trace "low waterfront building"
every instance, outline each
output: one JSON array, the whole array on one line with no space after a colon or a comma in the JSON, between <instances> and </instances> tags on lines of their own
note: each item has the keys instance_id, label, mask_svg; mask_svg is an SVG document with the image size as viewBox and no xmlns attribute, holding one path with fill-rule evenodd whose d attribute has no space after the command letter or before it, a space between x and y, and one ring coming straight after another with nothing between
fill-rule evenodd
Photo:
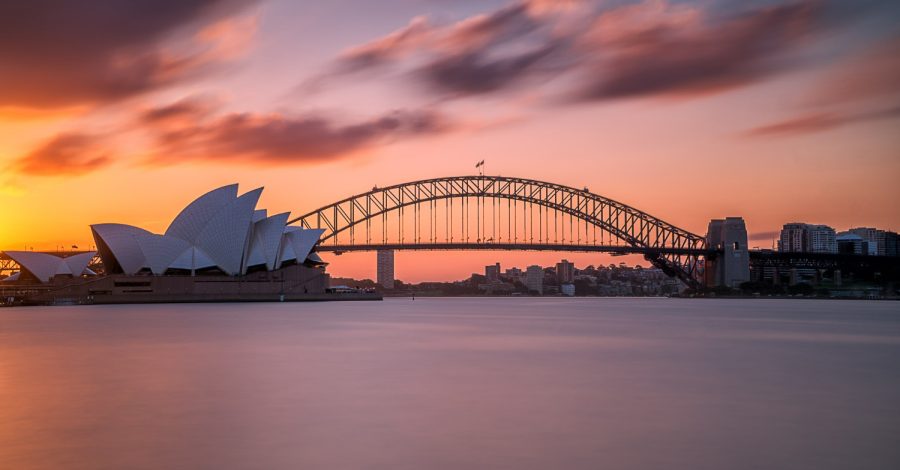
<instances>
[{"instance_id":1,"label":"low waterfront building","mask_svg":"<svg viewBox=\"0 0 900 470\"><path fill-rule=\"evenodd\" d=\"M845 254L863 255L868 254L868 241L863 239L861 236L850 232L842 232L836 236L836 242L838 250L838 253Z\"/></svg>"},{"instance_id":2,"label":"low waterfront building","mask_svg":"<svg viewBox=\"0 0 900 470\"><path fill-rule=\"evenodd\" d=\"M480 291L484 291L486 294L493 295L508 295L515 291L516 289L514 285L499 280L497 281L489 281L478 285L477 287Z\"/></svg>"},{"instance_id":3,"label":"low waterfront building","mask_svg":"<svg viewBox=\"0 0 900 470\"><path fill-rule=\"evenodd\" d=\"M522 282L524 279L525 273L519 268L514 267L504 270L504 276L508 280L513 281L517 281Z\"/></svg>"}]
</instances>

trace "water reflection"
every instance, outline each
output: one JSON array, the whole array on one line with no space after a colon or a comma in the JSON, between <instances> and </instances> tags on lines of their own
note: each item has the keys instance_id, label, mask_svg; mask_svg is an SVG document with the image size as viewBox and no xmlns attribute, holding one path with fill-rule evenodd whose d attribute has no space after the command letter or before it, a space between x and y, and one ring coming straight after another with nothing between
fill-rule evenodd
<instances>
[{"instance_id":1,"label":"water reflection","mask_svg":"<svg viewBox=\"0 0 900 470\"><path fill-rule=\"evenodd\" d=\"M900 318L895 302L673 300L653 299L420 299L364 303L184 305L0 310L0 460L2 468L369 468L400 469L441 468L711 468L897 468L900 461Z\"/></svg>"}]
</instances>

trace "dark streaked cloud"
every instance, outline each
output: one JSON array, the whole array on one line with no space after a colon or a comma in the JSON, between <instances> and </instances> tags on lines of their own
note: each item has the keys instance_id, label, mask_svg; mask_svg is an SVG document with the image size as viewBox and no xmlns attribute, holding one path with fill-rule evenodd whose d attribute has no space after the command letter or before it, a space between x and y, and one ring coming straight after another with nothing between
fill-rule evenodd
<instances>
[{"instance_id":1,"label":"dark streaked cloud","mask_svg":"<svg viewBox=\"0 0 900 470\"><path fill-rule=\"evenodd\" d=\"M173 124L183 120L188 120L192 122L198 121L207 117L213 113L217 107L215 100L210 97L196 96L191 96L167 105L147 109L139 113L137 121L139 125L156 126L164 125L168 123Z\"/></svg>"},{"instance_id":2,"label":"dark streaked cloud","mask_svg":"<svg viewBox=\"0 0 900 470\"><path fill-rule=\"evenodd\" d=\"M571 101L593 101L658 95L710 93L753 83L791 68L786 55L829 26L821 0L788 0L768 2L763 6L742 5L740 13L720 7L715 9L688 2L646 1L634 2L564 2L520 0L498 10L440 26L421 16L405 27L389 35L352 48L337 58L326 76L330 78L388 65L413 72L409 75L432 93L461 97L502 92L528 82L566 76L564 94Z\"/></svg>"},{"instance_id":3,"label":"dark streaked cloud","mask_svg":"<svg viewBox=\"0 0 900 470\"><path fill-rule=\"evenodd\" d=\"M52 138L32 151L13 162L12 169L21 174L44 176L53 175L77 175L87 173L100 168L112 162L110 154L104 147L103 138L93 135L74 133L63 133Z\"/></svg>"},{"instance_id":4,"label":"dark streaked cloud","mask_svg":"<svg viewBox=\"0 0 900 470\"><path fill-rule=\"evenodd\" d=\"M522 36L537 27L539 23L529 16L527 3L516 3L490 13L473 17L451 25L437 25L430 22L427 17L420 16L412 19L408 25L385 36L347 50L335 60L335 73L350 73L382 66L406 57L417 51L425 51L435 55L447 54L451 55L471 52Z\"/></svg>"},{"instance_id":5,"label":"dark streaked cloud","mask_svg":"<svg viewBox=\"0 0 900 470\"><path fill-rule=\"evenodd\" d=\"M406 67L417 80L433 93L455 95L473 95L499 91L550 70L552 59L565 50L567 38L554 36L551 22L545 21L543 15L554 10L550 2L543 2L539 9L537 2L521 1L485 14L475 16L450 24L435 24L425 17L416 17L406 26L385 36L347 50L338 57L327 72L307 82L306 86L318 87L330 79L389 66Z\"/></svg>"},{"instance_id":6,"label":"dark streaked cloud","mask_svg":"<svg viewBox=\"0 0 900 470\"><path fill-rule=\"evenodd\" d=\"M765 137L788 136L826 131L843 126L859 123L900 117L900 107L872 111L853 113L823 112L807 114L753 128L744 134L751 137Z\"/></svg>"},{"instance_id":7,"label":"dark streaked cloud","mask_svg":"<svg viewBox=\"0 0 900 470\"><path fill-rule=\"evenodd\" d=\"M62 0L31 0L0 3L0 106L31 108L53 108L113 101L151 90L191 76L208 65L215 47L210 44L221 31L215 31L207 37L201 36L194 45L182 40L176 45L164 43L175 33L183 33L186 26L201 28L238 11L248 2L233 0L93 0L85 2Z\"/></svg>"},{"instance_id":8,"label":"dark streaked cloud","mask_svg":"<svg viewBox=\"0 0 900 470\"><path fill-rule=\"evenodd\" d=\"M475 51L443 57L427 64L417 71L418 76L425 80L426 84L435 90L452 94L473 95L500 91L535 75L539 69L549 72L554 68L547 64L547 59L564 47L560 44L548 44L538 49L526 51L494 59L486 51Z\"/></svg>"},{"instance_id":9,"label":"dark streaked cloud","mask_svg":"<svg viewBox=\"0 0 900 470\"><path fill-rule=\"evenodd\" d=\"M582 100L597 100L665 94L685 94L709 92L748 84L786 68L788 64L778 59L784 51L789 50L814 30L819 9L814 2L800 1L755 10L716 22L706 20L702 12L683 7L629 6L600 15L589 40L583 45L596 51L589 78L575 96Z\"/></svg>"},{"instance_id":10,"label":"dark streaked cloud","mask_svg":"<svg viewBox=\"0 0 900 470\"><path fill-rule=\"evenodd\" d=\"M15 160L8 168L12 173L33 176L78 175L100 170L120 160L131 161L139 154L147 155L145 163L166 165L188 161L208 161L244 163L294 164L326 161L348 157L359 151L403 139L440 134L451 131L456 127L445 117L435 110L398 110L367 120L351 122L315 115L262 114L242 113L216 114L217 102L209 97L190 97L167 105L141 111L131 121L115 131L102 136L82 133L62 133L42 143L33 150ZM110 143L124 136L135 137L135 133L142 135L151 143L150 150L129 154L111 152Z\"/></svg>"},{"instance_id":11,"label":"dark streaked cloud","mask_svg":"<svg viewBox=\"0 0 900 470\"><path fill-rule=\"evenodd\" d=\"M436 134L448 131L451 127L444 118L432 110L415 111L395 111L373 119L349 124L318 116L295 116L279 114L261 115L242 113L229 114L201 122L171 124L167 122L152 131L157 145L153 162L168 163L187 160L219 160L286 163L314 162L345 157L357 151L396 139Z\"/></svg>"},{"instance_id":12,"label":"dark streaked cloud","mask_svg":"<svg viewBox=\"0 0 900 470\"><path fill-rule=\"evenodd\" d=\"M459 95L474 95L500 91L531 78L555 53L563 50L563 43L552 40L547 27L532 11L528 2L519 2L485 15L476 16L447 27L437 35L428 58L413 74L432 91L440 94Z\"/></svg>"}]
</instances>

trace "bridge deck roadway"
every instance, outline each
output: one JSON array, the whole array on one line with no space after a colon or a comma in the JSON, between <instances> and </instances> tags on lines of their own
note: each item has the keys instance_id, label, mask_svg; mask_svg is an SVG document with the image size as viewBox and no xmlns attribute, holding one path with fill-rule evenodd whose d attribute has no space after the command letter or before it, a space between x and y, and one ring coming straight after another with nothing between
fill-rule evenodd
<instances>
[{"instance_id":1,"label":"bridge deck roadway","mask_svg":"<svg viewBox=\"0 0 900 470\"><path fill-rule=\"evenodd\" d=\"M315 250L321 252L333 252L339 254L345 252L372 251L381 250L420 250L424 251L443 250L503 250L536 251L580 252L600 252L618 254L641 254L654 253L680 255L696 255L701 256L713 254L714 251L702 249L652 248L625 246L594 245L549 244L515 243L462 243L417 243L373 244L332 244L324 243L316 246Z\"/></svg>"}]
</instances>

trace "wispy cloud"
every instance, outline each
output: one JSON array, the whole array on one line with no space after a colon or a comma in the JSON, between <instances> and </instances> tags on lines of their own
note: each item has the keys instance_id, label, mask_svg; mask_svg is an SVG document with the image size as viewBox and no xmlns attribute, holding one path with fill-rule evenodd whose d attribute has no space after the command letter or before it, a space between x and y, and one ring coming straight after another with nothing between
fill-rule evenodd
<instances>
[{"instance_id":1,"label":"wispy cloud","mask_svg":"<svg viewBox=\"0 0 900 470\"><path fill-rule=\"evenodd\" d=\"M864 112L842 114L837 112L823 112L801 115L781 121L760 126L746 131L745 135L751 137L777 137L798 135L825 131L848 125L871 121L896 118L900 117L900 107Z\"/></svg>"},{"instance_id":2,"label":"wispy cloud","mask_svg":"<svg viewBox=\"0 0 900 470\"><path fill-rule=\"evenodd\" d=\"M873 43L860 54L838 62L827 72L823 75L820 86L815 89L810 100L813 104L822 105L842 104L850 102L891 97L900 103L900 34L896 33L890 37Z\"/></svg>"},{"instance_id":3,"label":"wispy cloud","mask_svg":"<svg viewBox=\"0 0 900 470\"><path fill-rule=\"evenodd\" d=\"M103 136L81 133L62 133L42 142L33 150L17 158L9 168L14 174L34 176L79 175L101 170L122 160L131 161L139 154L149 155L143 162L149 165L168 165L185 162L212 162L286 164L316 163L350 157L358 152L398 140L442 134L457 129L456 124L438 111L430 109L396 110L365 120L354 121L308 113L289 114L285 113L218 113L219 101L207 96L193 96L165 105L140 110L129 122ZM126 134L137 134L150 144L146 150L125 154L114 152L112 142Z\"/></svg>"},{"instance_id":4,"label":"wispy cloud","mask_svg":"<svg viewBox=\"0 0 900 470\"><path fill-rule=\"evenodd\" d=\"M449 131L452 127L447 119L433 110L398 110L368 120L349 122L313 115L231 113L206 119L202 118L208 110L204 106L189 102L181 102L169 107L147 111L142 116L156 145L151 162L159 164L169 164L188 160L201 161L264 162L285 164L324 161L347 157L355 152L397 139L438 134ZM200 118L178 119L184 116L191 116Z\"/></svg>"}]
</instances>

